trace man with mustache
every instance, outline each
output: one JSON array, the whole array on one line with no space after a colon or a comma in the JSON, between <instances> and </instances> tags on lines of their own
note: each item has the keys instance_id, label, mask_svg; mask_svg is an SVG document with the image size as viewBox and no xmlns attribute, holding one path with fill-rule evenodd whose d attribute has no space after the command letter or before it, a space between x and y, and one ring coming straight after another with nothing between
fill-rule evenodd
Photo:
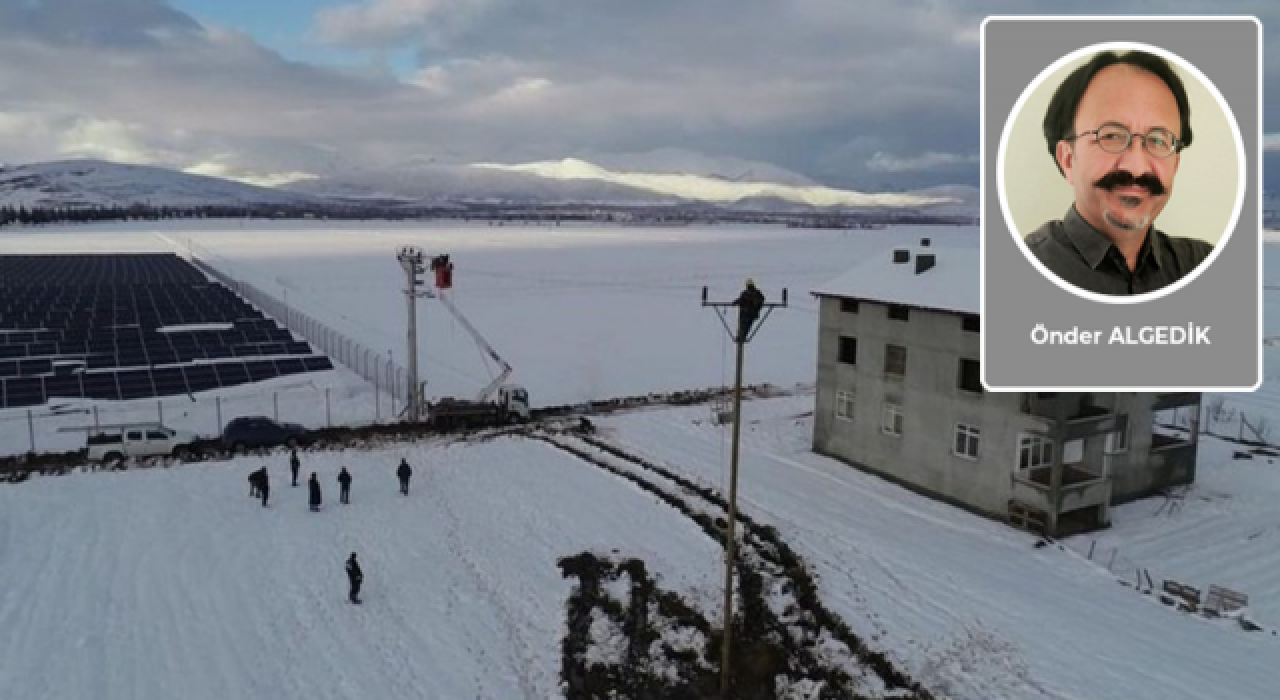
<instances>
[{"instance_id":1,"label":"man with mustache","mask_svg":"<svg viewBox=\"0 0 1280 700\"><path fill-rule=\"evenodd\" d=\"M1169 200L1182 149L1191 145L1190 107L1184 86L1172 67L1158 55L1136 51L1120 54L1107 51L1072 72L1053 95L1043 124L1048 150L1075 193L1075 201L1062 220L1046 223L1024 239L1029 249L1059 278L1081 289L1106 295L1133 295L1154 291L1173 283L1195 269L1214 248L1201 239L1170 237L1152 225Z\"/></svg>"}]
</instances>

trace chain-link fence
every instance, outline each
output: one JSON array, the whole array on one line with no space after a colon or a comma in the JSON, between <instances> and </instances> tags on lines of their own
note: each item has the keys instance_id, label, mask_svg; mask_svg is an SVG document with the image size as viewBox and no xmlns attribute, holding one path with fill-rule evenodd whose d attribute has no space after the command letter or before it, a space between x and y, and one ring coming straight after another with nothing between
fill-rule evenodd
<instances>
[{"instance_id":1,"label":"chain-link fence","mask_svg":"<svg viewBox=\"0 0 1280 700\"><path fill-rule=\"evenodd\" d=\"M85 447L86 432L91 429L147 423L160 423L170 428L192 432L203 437L216 437L233 417L260 415L314 429L343 425L356 426L393 421L398 417L394 407L403 405L374 385L316 386L307 380L291 385L265 389L249 385L232 388L217 396L182 395L120 402L102 403L73 399L61 400L23 411L7 411L0 415L0 452L11 454L76 451ZM300 374L288 379L295 382Z\"/></svg>"}]
</instances>

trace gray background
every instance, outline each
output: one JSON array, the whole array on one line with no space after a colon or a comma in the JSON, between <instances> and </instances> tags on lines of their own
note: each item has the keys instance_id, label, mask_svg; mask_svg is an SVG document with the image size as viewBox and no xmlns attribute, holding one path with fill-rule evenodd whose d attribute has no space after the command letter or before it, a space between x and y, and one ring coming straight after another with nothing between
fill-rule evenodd
<instances>
[{"instance_id":1,"label":"gray background","mask_svg":"<svg viewBox=\"0 0 1280 700\"><path fill-rule=\"evenodd\" d=\"M1258 191L1259 29L1252 21L1090 20L992 20L985 25L984 174L981 217L985 268L982 317L983 381L989 389L1184 389L1233 388L1250 391L1259 380L1261 356ZM1217 257L1191 284L1158 300L1126 304L1095 302L1070 294L1045 277L1026 259L1006 224L999 201L997 155L1004 125L1019 97L1041 71L1065 55L1090 45L1110 41L1140 42L1170 51L1193 65L1215 85L1232 110L1244 144L1246 160L1243 207L1235 229ZM1211 345L1106 345L1114 326L1156 326L1184 326L1190 323L1210 327ZM1031 342L1030 331L1042 322L1048 330L1104 330L1101 345L1038 345ZM1196 193L1176 189L1172 197L1196 197Z\"/></svg>"}]
</instances>

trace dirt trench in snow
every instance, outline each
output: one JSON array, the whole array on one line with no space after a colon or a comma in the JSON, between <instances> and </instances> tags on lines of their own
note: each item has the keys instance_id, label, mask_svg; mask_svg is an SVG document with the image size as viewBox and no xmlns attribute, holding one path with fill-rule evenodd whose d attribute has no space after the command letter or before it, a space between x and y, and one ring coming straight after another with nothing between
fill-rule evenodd
<instances>
[{"instance_id":1,"label":"dirt trench in snow","mask_svg":"<svg viewBox=\"0 0 1280 700\"><path fill-rule=\"evenodd\" d=\"M887 656L871 648L821 602L812 573L776 530L738 512L735 600L731 642L731 697L747 700L783 698L906 698L932 700L934 696L893 664ZM569 700L623 697L639 700L650 698L719 698L723 626L712 623L673 593L659 590L637 559L601 558L589 552L559 561L564 575L578 580L567 606L569 632L563 645L562 676ZM724 547L726 540L728 502L715 491L597 437L532 430L529 435L641 487L683 514ZM618 578L626 575L620 586L630 588L626 601L609 592L619 590ZM625 652L619 652L617 637L625 638ZM592 650L593 645L613 648Z\"/></svg>"}]
</instances>

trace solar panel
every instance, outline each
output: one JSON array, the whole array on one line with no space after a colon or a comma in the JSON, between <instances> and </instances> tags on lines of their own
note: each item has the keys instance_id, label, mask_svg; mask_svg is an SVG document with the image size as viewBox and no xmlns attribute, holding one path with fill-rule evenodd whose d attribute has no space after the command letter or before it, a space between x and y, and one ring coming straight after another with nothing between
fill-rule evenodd
<instances>
[{"instance_id":1,"label":"solar panel","mask_svg":"<svg viewBox=\"0 0 1280 700\"><path fill-rule=\"evenodd\" d=\"M44 383L45 392L48 398L75 398L84 396L81 380L82 376L78 375L46 377Z\"/></svg>"},{"instance_id":2,"label":"solar panel","mask_svg":"<svg viewBox=\"0 0 1280 700\"><path fill-rule=\"evenodd\" d=\"M182 368L187 379L187 383L190 391L195 392L205 391L218 388L220 385L212 366L206 365L193 365Z\"/></svg>"},{"instance_id":3,"label":"solar panel","mask_svg":"<svg viewBox=\"0 0 1280 700\"><path fill-rule=\"evenodd\" d=\"M116 373L119 385L122 400L152 397L156 395L149 370L130 370Z\"/></svg>"},{"instance_id":4,"label":"solar panel","mask_svg":"<svg viewBox=\"0 0 1280 700\"><path fill-rule=\"evenodd\" d=\"M114 371L103 373L87 373L82 376L83 390L86 397L105 400L119 400L120 395Z\"/></svg>"},{"instance_id":5,"label":"solar panel","mask_svg":"<svg viewBox=\"0 0 1280 700\"><path fill-rule=\"evenodd\" d=\"M307 371L306 367L302 359L291 358L287 359L279 359L275 361L278 370L281 375L288 375L302 373Z\"/></svg>"},{"instance_id":6,"label":"solar panel","mask_svg":"<svg viewBox=\"0 0 1280 700\"><path fill-rule=\"evenodd\" d=\"M260 381L280 376L275 362L268 360L261 360L246 363L246 368L252 381Z\"/></svg>"},{"instance_id":7,"label":"solar panel","mask_svg":"<svg viewBox=\"0 0 1280 700\"><path fill-rule=\"evenodd\" d=\"M245 383L249 381L249 374L244 364L239 362L232 363L221 363L214 365L216 369L219 380L222 386L231 386Z\"/></svg>"},{"instance_id":8,"label":"solar panel","mask_svg":"<svg viewBox=\"0 0 1280 700\"><path fill-rule=\"evenodd\" d=\"M320 371L333 369L333 365L329 358L325 356L313 356L302 359L308 371Z\"/></svg>"},{"instance_id":9,"label":"solar panel","mask_svg":"<svg viewBox=\"0 0 1280 700\"><path fill-rule=\"evenodd\" d=\"M12 378L5 380L6 402L11 407L28 406L44 404L46 400L43 388L43 381L39 378Z\"/></svg>"}]
</instances>

